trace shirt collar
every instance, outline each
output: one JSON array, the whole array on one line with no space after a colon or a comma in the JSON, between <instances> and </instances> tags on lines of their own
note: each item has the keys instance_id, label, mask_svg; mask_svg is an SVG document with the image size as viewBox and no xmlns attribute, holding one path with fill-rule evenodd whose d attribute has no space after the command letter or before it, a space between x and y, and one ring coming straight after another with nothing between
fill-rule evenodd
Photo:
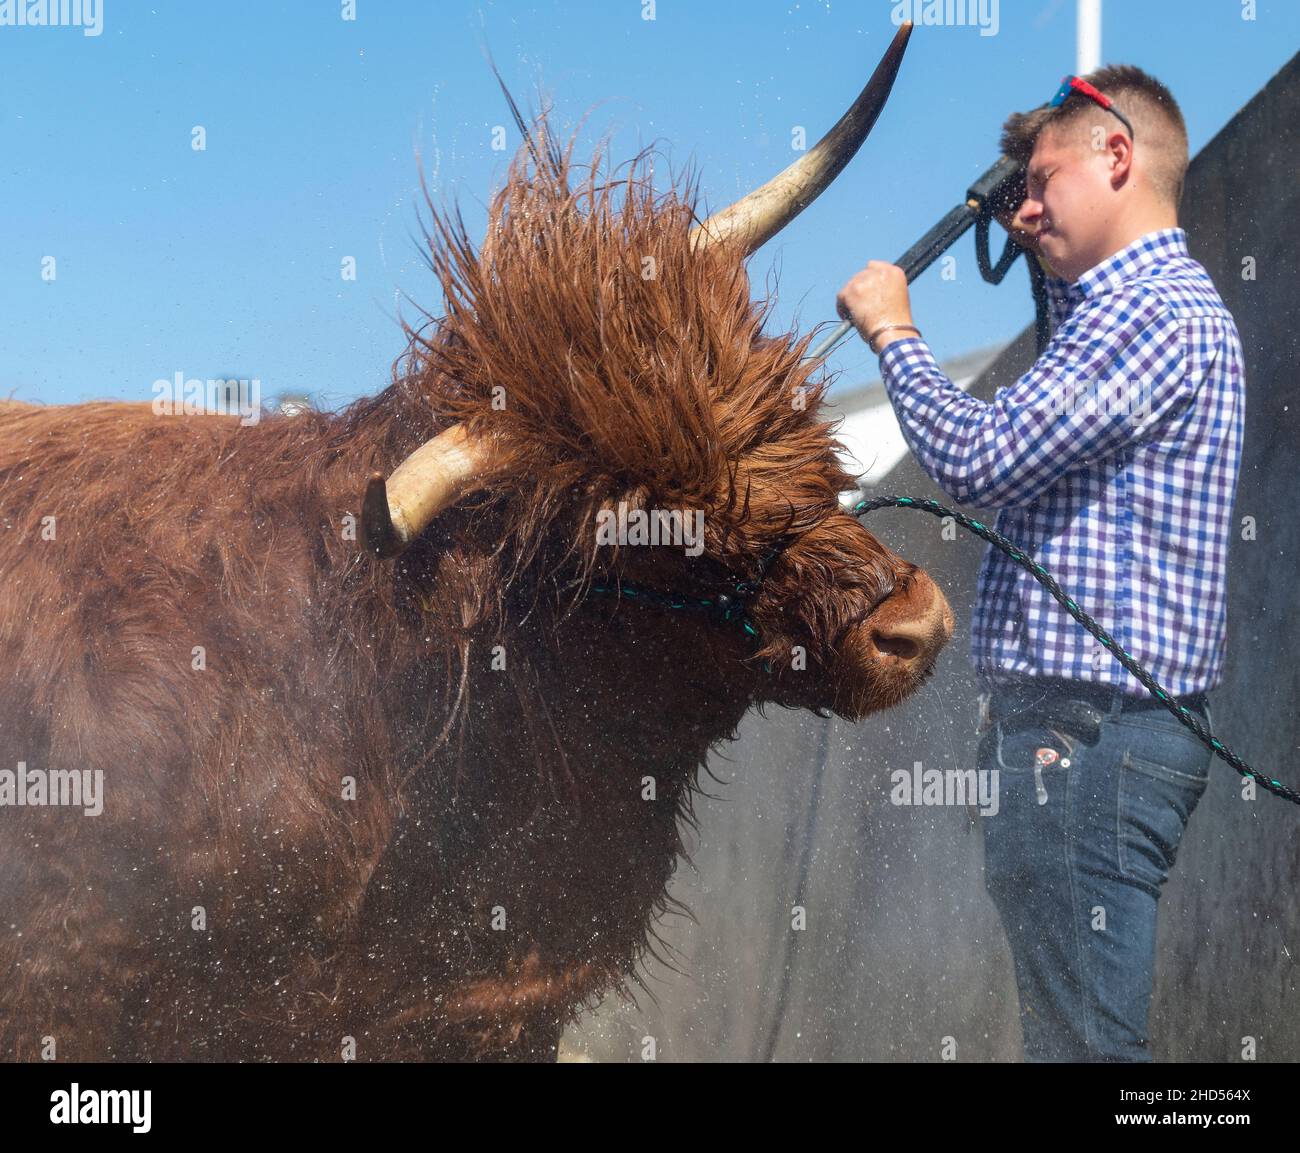
<instances>
[{"instance_id":1,"label":"shirt collar","mask_svg":"<svg viewBox=\"0 0 1300 1153\"><path fill-rule=\"evenodd\" d=\"M1094 296L1137 276L1142 271L1176 257L1189 257L1185 229L1174 227L1149 232L1107 258L1080 276L1071 288L1074 295L1080 297Z\"/></svg>"}]
</instances>

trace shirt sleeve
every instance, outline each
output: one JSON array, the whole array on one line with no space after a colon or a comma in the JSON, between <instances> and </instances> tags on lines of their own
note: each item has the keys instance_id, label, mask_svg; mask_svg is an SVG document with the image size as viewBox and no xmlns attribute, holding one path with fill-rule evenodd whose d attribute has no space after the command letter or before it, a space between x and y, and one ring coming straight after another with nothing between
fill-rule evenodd
<instances>
[{"instance_id":1,"label":"shirt sleeve","mask_svg":"<svg viewBox=\"0 0 1300 1153\"><path fill-rule=\"evenodd\" d=\"M1194 389L1179 324L1154 294L1135 286L1088 299L1076 306L1035 365L1015 383L997 391L991 404L966 394L944 375L925 341L913 337L891 343L880 355L882 378L909 447L929 476L957 502L982 507L1016 507L1031 503L1068 471L1084 467L1148 436L1192 400Z\"/></svg>"}]
</instances>

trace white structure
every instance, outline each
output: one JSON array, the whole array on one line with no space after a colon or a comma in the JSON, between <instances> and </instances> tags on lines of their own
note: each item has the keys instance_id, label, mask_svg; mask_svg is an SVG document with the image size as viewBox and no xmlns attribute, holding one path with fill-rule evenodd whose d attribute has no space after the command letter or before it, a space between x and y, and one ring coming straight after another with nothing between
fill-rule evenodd
<instances>
[{"instance_id":1,"label":"white structure","mask_svg":"<svg viewBox=\"0 0 1300 1153\"><path fill-rule=\"evenodd\" d=\"M1076 26L1077 38L1075 75L1085 75L1096 70L1101 64L1102 14L1102 0L1078 0Z\"/></svg>"}]
</instances>

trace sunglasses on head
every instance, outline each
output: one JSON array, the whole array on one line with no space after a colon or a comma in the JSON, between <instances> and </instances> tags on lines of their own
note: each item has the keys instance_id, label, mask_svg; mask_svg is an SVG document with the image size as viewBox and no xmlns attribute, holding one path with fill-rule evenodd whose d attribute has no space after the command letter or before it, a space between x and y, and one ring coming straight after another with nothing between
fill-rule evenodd
<instances>
[{"instance_id":1,"label":"sunglasses on head","mask_svg":"<svg viewBox=\"0 0 1300 1153\"><path fill-rule=\"evenodd\" d=\"M1115 107L1112 100L1086 81L1075 75L1069 75L1064 78L1060 87L1053 98L1049 103L1048 107L1060 107L1074 92L1082 95L1116 116L1128 130L1131 139L1135 137L1133 127L1128 118Z\"/></svg>"}]
</instances>

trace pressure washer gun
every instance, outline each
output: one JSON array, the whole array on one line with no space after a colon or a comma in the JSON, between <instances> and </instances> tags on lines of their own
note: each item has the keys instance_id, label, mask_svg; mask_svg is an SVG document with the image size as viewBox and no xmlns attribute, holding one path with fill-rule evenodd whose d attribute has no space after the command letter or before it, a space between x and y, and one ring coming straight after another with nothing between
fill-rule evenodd
<instances>
[{"instance_id":1,"label":"pressure washer gun","mask_svg":"<svg viewBox=\"0 0 1300 1153\"><path fill-rule=\"evenodd\" d=\"M965 201L952 209L896 262L911 283L973 226L976 231L976 254L979 270L985 281L995 285L1001 282L1022 250L1010 236L996 265L989 258L989 226L994 217L1004 212L1012 214L1025 198L1025 173L1023 164L1004 156L969 187ZM1044 275L1037 260L1027 260L1036 308L1036 332L1038 353L1042 352L1048 341L1048 311L1043 283ZM844 321L809 354L810 359L824 357L852 328L851 321Z\"/></svg>"}]
</instances>

